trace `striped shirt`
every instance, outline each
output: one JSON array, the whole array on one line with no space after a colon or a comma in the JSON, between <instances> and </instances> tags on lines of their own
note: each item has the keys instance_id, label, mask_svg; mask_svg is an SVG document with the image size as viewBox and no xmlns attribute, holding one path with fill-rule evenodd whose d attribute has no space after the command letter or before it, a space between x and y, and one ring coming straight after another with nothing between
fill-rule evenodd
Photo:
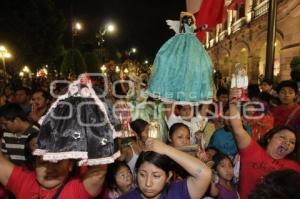
<instances>
[{"instance_id":1,"label":"striped shirt","mask_svg":"<svg viewBox=\"0 0 300 199\"><path fill-rule=\"evenodd\" d=\"M2 153L8 156L12 162L18 165L23 165L25 162L25 144L28 137L34 132L39 132L39 128L36 126L32 126L26 130L22 135L17 136L16 134L8 132L4 132L2 138L2 147L1 149Z\"/></svg>"}]
</instances>

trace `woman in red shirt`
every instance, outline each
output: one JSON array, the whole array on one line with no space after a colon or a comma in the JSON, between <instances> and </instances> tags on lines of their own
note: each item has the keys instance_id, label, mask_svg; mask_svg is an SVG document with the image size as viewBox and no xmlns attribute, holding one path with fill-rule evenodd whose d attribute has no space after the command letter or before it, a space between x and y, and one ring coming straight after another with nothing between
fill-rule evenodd
<instances>
[{"instance_id":1,"label":"woman in red shirt","mask_svg":"<svg viewBox=\"0 0 300 199\"><path fill-rule=\"evenodd\" d=\"M231 118L230 120L233 130L238 147L240 152L241 159L240 182L239 192L242 199L247 199L249 194L254 188L257 182L272 171L284 169L293 169L300 172L300 165L294 161L287 158L296 151L296 132L291 128L286 126L274 128L264 135L260 142L260 145L253 140L244 129L241 121L239 112L235 104L230 104L230 114Z\"/></svg>"}]
</instances>

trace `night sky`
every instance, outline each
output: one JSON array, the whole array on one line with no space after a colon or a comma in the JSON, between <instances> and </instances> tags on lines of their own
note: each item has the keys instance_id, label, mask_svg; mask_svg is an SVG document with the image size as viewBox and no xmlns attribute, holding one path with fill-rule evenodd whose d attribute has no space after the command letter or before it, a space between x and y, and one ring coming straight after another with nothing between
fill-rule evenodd
<instances>
[{"instance_id":1,"label":"night sky","mask_svg":"<svg viewBox=\"0 0 300 199\"><path fill-rule=\"evenodd\" d=\"M124 51L134 47L138 48L139 57L142 59L153 59L160 46L169 38L174 35L173 31L169 29L165 22L166 19L178 20L180 12L181 11L185 10L185 0L55 0L57 9L61 9L68 23L71 24L72 19L79 19L84 25L84 31L79 34L76 39L82 42L95 43L95 35L97 30L101 26L103 27L107 22L111 21L115 22L118 28L116 34L112 35L106 35L106 45L113 45L120 50ZM65 42L70 38L66 37Z\"/></svg>"}]
</instances>

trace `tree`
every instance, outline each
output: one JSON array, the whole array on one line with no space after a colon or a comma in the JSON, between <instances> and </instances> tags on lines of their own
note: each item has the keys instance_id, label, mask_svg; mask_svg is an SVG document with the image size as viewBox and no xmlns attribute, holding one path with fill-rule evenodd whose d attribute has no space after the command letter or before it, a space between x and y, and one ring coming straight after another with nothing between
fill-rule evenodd
<instances>
[{"instance_id":1,"label":"tree","mask_svg":"<svg viewBox=\"0 0 300 199\"><path fill-rule=\"evenodd\" d=\"M65 21L61 13L57 11L52 0L28 0L24 1L16 0L1 0L0 25L1 29L0 34L1 42L8 44L14 55L14 61L18 64L25 64L30 65L32 70L34 71L42 65L46 64L51 65L55 60L59 56L63 53L63 49L62 38L66 25Z\"/></svg>"},{"instance_id":2,"label":"tree","mask_svg":"<svg viewBox=\"0 0 300 199\"><path fill-rule=\"evenodd\" d=\"M82 55L78 49L71 49L67 51L66 51L61 67L60 71L62 74L67 75L71 73L78 75L82 73L87 72L86 67L86 65Z\"/></svg>"},{"instance_id":3,"label":"tree","mask_svg":"<svg viewBox=\"0 0 300 199\"><path fill-rule=\"evenodd\" d=\"M85 54L85 61L87 69L87 72L92 73L96 73L100 72L99 69L99 65L100 67L99 61L97 55L93 52L89 52Z\"/></svg>"}]
</instances>

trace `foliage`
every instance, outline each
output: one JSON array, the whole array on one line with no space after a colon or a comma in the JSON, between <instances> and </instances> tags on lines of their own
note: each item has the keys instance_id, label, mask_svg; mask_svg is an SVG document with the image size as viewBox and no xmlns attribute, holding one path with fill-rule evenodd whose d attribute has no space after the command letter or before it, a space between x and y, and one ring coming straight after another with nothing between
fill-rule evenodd
<instances>
[{"instance_id":1,"label":"foliage","mask_svg":"<svg viewBox=\"0 0 300 199\"><path fill-rule=\"evenodd\" d=\"M66 51L61 67L60 71L63 75L67 75L71 73L78 75L82 73L86 72L86 65L82 55L78 49L71 49L67 51Z\"/></svg>"},{"instance_id":2,"label":"foliage","mask_svg":"<svg viewBox=\"0 0 300 199\"><path fill-rule=\"evenodd\" d=\"M99 61L97 55L93 52L88 52L90 53L86 53L84 57L85 57L85 61L87 69L87 72L92 73L96 73L100 71L99 66L100 66Z\"/></svg>"},{"instance_id":3,"label":"foliage","mask_svg":"<svg viewBox=\"0 0 300 199\"><path fill-rule=\"evenodd\" d=\"M63 53L63 49L62 38L66 25L65 21L61 13L57 11L52 0L28 0L24 1L16 0L1 0L0 25L1 28L0 33L1 42L6 44L12 52L14 59L13 59L16 64L28 64L34 72L39 67L46 64L51 65L55 60L59 56Z\"/></svg>"}]
</instances>

